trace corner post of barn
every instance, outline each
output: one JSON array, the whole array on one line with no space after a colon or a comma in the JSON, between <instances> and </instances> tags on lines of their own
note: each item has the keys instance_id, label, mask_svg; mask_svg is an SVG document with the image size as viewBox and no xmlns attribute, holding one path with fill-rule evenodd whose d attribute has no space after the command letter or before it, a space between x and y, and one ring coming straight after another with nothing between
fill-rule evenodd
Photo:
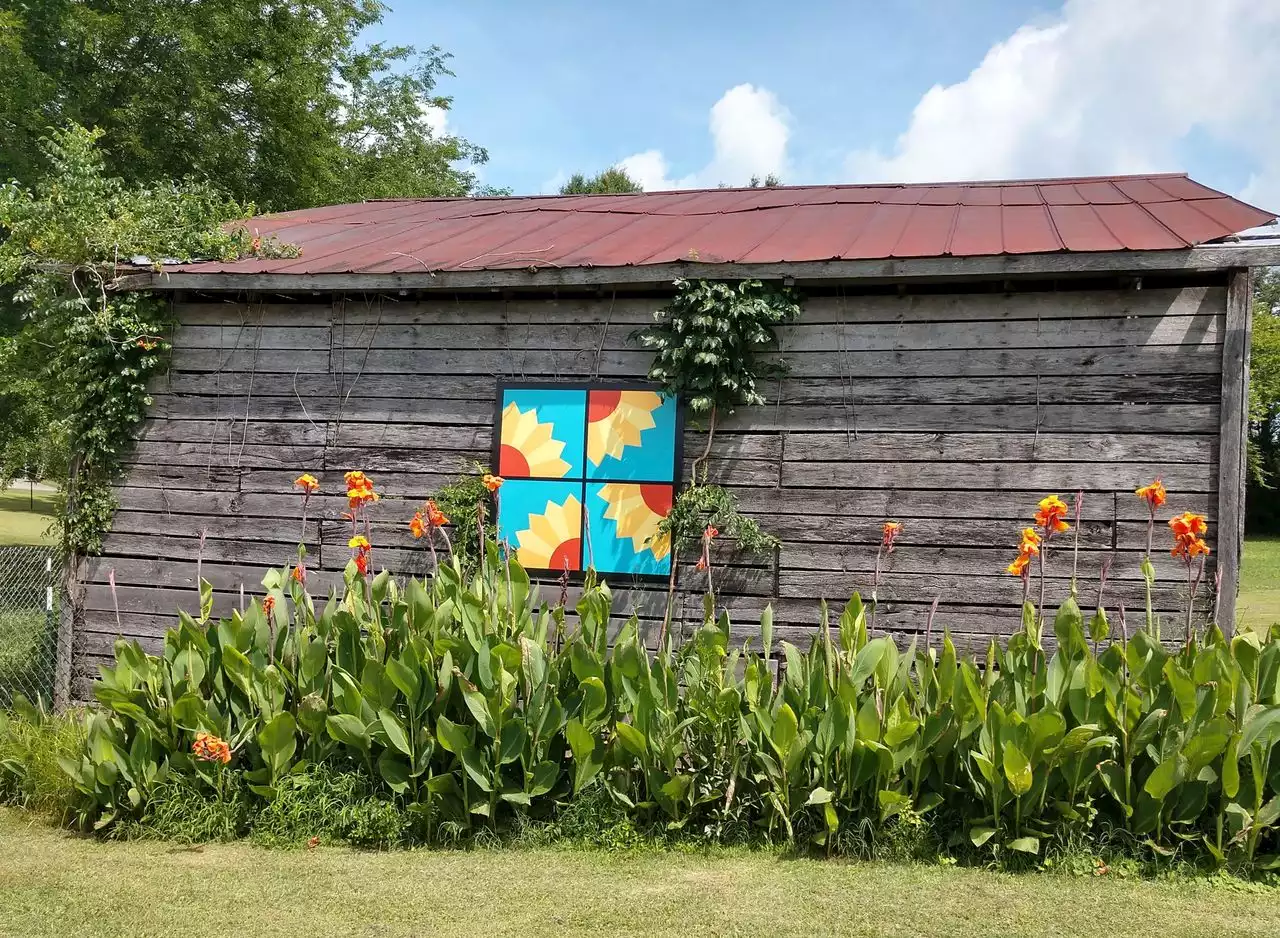
<instances>
[{"instance_id":1,"label":"corner post of barn","mask_svg":"<svg viewBox=\"0 0 1280 938\"><path fill-rule=\"evenodd\" d=\"M1228 271L1225 329L1222 357L1218 506L1218 568L1222 575L1218 622L1227 635L1234 633L1244 533L1248 419L1248 392L1252 322L1250 269L1235 268Z\"/></svg>"}]
</instances>

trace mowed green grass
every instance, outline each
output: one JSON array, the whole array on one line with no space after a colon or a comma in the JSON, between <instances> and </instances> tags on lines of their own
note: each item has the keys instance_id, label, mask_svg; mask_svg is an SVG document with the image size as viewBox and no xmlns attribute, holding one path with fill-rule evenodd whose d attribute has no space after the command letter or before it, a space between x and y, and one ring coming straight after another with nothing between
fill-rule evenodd
<instances>
[{"instance_id":1,"label":"mowed green grass","mask_svg":"<svg viewBox=\"0 0 1280 938\"><path fill-rule=\"evenodd\" d=\"M764 852L718 851L703 855L673 852L619 854L565 849L529 849L363 853L341 848L270 850L239 844L189 848L157 843L112 843L71 836L12 811L0 813L0 936L89 936L375 936L464 936L478 938L565 936L915 936L1076 936L1090 938L1280 935L1280 891L1261 887L1030 874L1020 876L934 866L789 860Z\"/></svg>"},{"instance_id":2,"label":"mowed green grass","mask_svg":"<svg viewBox=\"0 0 1280 938\"><path fill-rule=\"evenodd\" d=\"M1251 537L1246 539L1244 547L1241 588L1238 603L1238 611L1245 625L1263 629L1280 620L1280 537Z\"/></svg>"},{"instance_id":3,"label":"mowed green grass","mask_svg":"<svg viewBox=\"0 0 1280 938\"><path fill-rule=\"evenodd\" d=\"M0 492L0 545L40 545L56 543L47 532L56 507L54 492L36 491L34 495L34 506L30 493L23 486Z\"/></svg>"}]
</instances>

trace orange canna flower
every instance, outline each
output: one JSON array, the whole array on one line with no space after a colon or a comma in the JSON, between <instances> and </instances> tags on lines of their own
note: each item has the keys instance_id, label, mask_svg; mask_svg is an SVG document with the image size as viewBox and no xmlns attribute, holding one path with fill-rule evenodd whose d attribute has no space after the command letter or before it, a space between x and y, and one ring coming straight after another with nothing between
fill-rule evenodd
<instances>
[{"instance_id":1,"label":"orange canna flower","mask_svg":"<svg viewBox=\"0 0 1280 938\"><path fill-rule=\"evenodd\" d=\"M1135 492L1136 496L1146 501L1152 511L1166 503L1167 499L1167 491L1161 479L1157 478L1151 483L1138 488Z\"/></svg>"},{"instance_id":2,"label":"orange canna flower","mask_svg":"<svg viewBox=\"0 0 1280 938\"><path fill-rule=\"evenodd\" d=\"M350 471L343 476L346 483L349 506L353 511L365 505L378 501L380 496L376 492L372 481L362 471Z\"/></svg>"},{"instance_id":3,"label":"orange canna flower","mask_svg":"<svg viewBox=\"0 0 1280 938\"><path fill-rule=\"evenodd\" d=\"M427 511L427 521L431 527L442 527L450 523L450 519L443 513L432 499L428 499L425 506Z\"/></svg>"},{"instance_id":4,"label":"orange canna flower","mask_svg":"<svg viewBox=\"0 0 1280 938\"><path fill-rule=\"evenodd\" d=\"M1055 494L1046 497L1039 502L1037 511L1034 517L1035 523L1043 529L1047 535L1068 531L1070 526L1065 520L1068 510L1067 505Z\"/></svg>"},{"instance_id":5,"label":"orange canna flower","mask_svg":"<svg viewBox=\"0 0 1280 938\"><path fill-rule=\"evenodd\" d=\"M217 762L225 765L231 761L231 753L229 745L223 740L215 735L205 732L198 732L192 747L193 754L202 761Z\"/></svg>"},{"instance_id":6,"label":"orange canna flower","mask_svg":"<svg viewBox=\"0 0 1280 938\"><path fill-rule=\"evenodd\" d=\"M318 491L320 487L318 480L312 474L304 474L294 481L294 486L300 489L307 494L312 494Z\"/></svg>"},{"instance_id":7,"label":"orange canna flower","mask_svg":"<svg viewBox=\"0 0 1280 938\"><path fill-rule=\"evenodd\" d=\"M306 570L304 565L300 564L295 567L292 573L292 578L293 580L305 585L306 581Z\"/></svg>"},{"instance_id":8,"label":"orange canna flower","mask_svg":"<svg viewBox=\"0 0 1280 938\"><path fill-rule=\"evenodd\" d=\"M695 568L699 572L707 570L708 566L706 558L704 554L696 563Z\"/></svg>"},{"instance_id":9,"label":"orange canna flower","mask_svg":"<svg viewBox=\"0 0 1280 938\"><path fill-rule=\"evenodd\" d=\"M496 493L498 489L502 486L505 480L501 477L490 473L485 473L483 477L483 483L490 493Z\"/></svg>"},{"instance_id":10,"label":"orange canna flower","mask_svg":"<svg viewBox=\"0 0 1280 938\"><path fill-rule=\"evenodd\" d=\"M1034 527L1028 527L1023 529L1019 549L1020 553L1024 553L1033 556L1039 554L1039 548L1041 543L1041 539L1040 535Z\"/></svg>"},{"instance_id":11,"label":"orange canna flower","mask_svg":"<svg viewBox=\"0 0 1280 938\"><path fill-rule=\"evenodd\" d=\"M274 609L276 600L273 595L269 595L264 598L262 603L264 615L270 617Z\"/></svg>"},{"instance_id":12,"label":"orange canna flower","mask_svg":"<svg viewBox=\"0 0 1280 938\"><path fill-rule=\"evenodd\" d=\"M368 551L361 551L353 558L358 571L362 576L368 574L370 562Z\"/></svg>"},{"instance_id":13,"label":"orange canna flower","mask_svg":"<svg viewBox=\"0 0 1280 938\"><path fill-rule=\"evenodd\" d=\"M1010 563L1006 569L1007 573L1017 576L1023 576L1030 561L1031 555L1020 551L1014 561Z\"/></svg>"},{"instance_id":14,"label":"orange canna flower","mask_svg":"<svg viewBox=\"0 0 1280 938\"><path fill-rule=\"evenodd\" d=\"M1211 550L1202 537L1207 531L1207 522L1204 516L1185 511L1168 522L1174 536L1174 544L1171 550L1171 555L1181 559L1188 563L1195 557L1209 554Z\"/></svg>"},{"instance_id":15,"label":"orange canna flower","mask_svg":"<svg viewBox=\"0 0 1280 938\"><path fill-rule=\"evenodd\" d=\"M882 528L882 546L892 552L896 538L901 534L903 527L901 523L894 521L886 521Z\"/></svg>"},{"instance_id":16,"label":"orange canna flower","mask_svg":"<svg viewBox=\"0 0 1280 938\"><path fill-rule=\"evenodd\" d=\"M1191 512L1186 512L1174 517L1168 523L1176 537L1193 536L1200 536L1207 533L1207 523L1205 517Z\"/></svg>"},{"instance_id":17,"label":"orange canna flower","mask_svg":"<svg viewBox=\"0 0 1280 938\"><path fill-rule=\"evenodd\" d=\"M426 532L427 528L421 512L415 512L409 523L409 527L412 535L415 539L421 538Z\"/></svg>"}]
</instances>

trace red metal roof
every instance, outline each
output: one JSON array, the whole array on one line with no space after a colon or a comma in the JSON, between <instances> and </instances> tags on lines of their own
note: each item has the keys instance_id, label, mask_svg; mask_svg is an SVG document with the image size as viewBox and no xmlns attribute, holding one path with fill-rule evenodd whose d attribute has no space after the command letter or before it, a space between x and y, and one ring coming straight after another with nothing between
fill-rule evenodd
<instances>
[{"instance_id":1,"label":"red metal roof","mask_svg":"<svg viewBox=\"0 0 1280 938\"><path fill-rule=\"evenodd\" d=\"M168 269L191 272L354 273L651 265L673 262L744 263L1182 249L1269 222L1277 217L1177 174L1158 175L941 184L808 186L702 190L613 195L383 200L265 215L251 221L252 228L301 247L300 258L183 265Z\"/></svg>"}]
</instances>

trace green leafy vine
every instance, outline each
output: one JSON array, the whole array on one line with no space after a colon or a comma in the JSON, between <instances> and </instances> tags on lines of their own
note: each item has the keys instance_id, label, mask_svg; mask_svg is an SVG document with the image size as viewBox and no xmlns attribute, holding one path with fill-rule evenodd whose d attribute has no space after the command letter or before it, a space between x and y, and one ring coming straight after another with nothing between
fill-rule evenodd
<instances>
[{"instance_id":1,"label":"green leafy vine","mask_svg":"<svg viewBox=\"0 0 1280 938\"><path fill-rule=\"evenodd\" d=\"M243 226L226 224L252 215L252 207L226 198L208 183L190 180L139 187L108 176L97 144L102 133L70 124L42 142L50 173L30 190L15 182L0 186L0 284L10 289L9 314L19 322L0 342L0 388L21 380L26 393L0 400L0 409L14 417L0 436L0 482L25 472L61 479L66 504L58 523L62 548L71 555L99 553L117 504L111 486L121 470L150 403L148 384L165 369L171 326L168 303L152 295L119 291L120 278L147 264L157 267L165 260L234 259L244 256L296 256L297 250L254 235Z\"/></svg>"},{"instance_id":2,"label":"green leafy vine","mask_svg":"<svg viewBox=\"0 0 1280 938\"><path fill-rule=\"evenodd\" d=\"M778 539L764 531L757 521L741 513L734 493L708 481L708 465L718 418L734 413L739 407L765 404L760 382L785 374L785 363L775 355L765 359L764 354L777 345L777 328L797 320L802 299L791 289L755 280L732 283L680 279L675 282L676 296L655 314L655 323L634 333L634 338L656 353L647 376L670 394L680 396L696 418L705 418L707 438L703 452L693 461L690 485L678 494L668 515L659 524L657 537L669 536L672 555L672 571L664 636L670 621L679 556L697 545L702 551L697 569L707 571L709 597L713 595L709 551L712 540L722 534L733 540L739 552L758 555L770 553L778 547Z\"/></svg>"}]
</instances>

